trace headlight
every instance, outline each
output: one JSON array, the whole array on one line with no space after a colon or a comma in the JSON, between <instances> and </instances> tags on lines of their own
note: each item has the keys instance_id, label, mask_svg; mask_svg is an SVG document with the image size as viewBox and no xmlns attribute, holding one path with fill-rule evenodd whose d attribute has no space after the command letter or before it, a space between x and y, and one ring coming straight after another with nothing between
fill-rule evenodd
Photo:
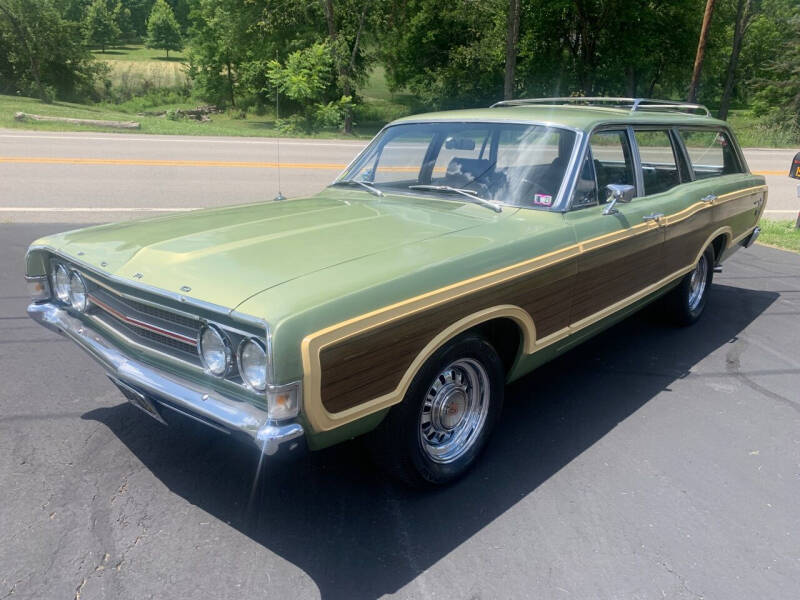
<instances>
[{"instance_id":1,"label":"headlight","mask_svg":"<svg viewBox=\"0 0 800 600\"><path fill-rule=\"evenodd\" d=\"M200 334L198 348L198 354L203 364L207 371L216 376L222 377L227 373L231 365L232 359L232 355L229 342L222 332L212 325L207 325L202 328Z\"/></svg>"},{"instance_id":2,"label":"headlight","mask_svg":"<svg viewBox=\"0 0 800 600\"><path fill-rule=\"evenodd\" d=\"M66 267L62 264L57 264L53 277L54 288L55 294L58 300L64 303L69 303L69 273Z\"/></svg>"},{"instance_id":3,"label":"headlight","mask_svg":"<svg viewBox=\"0 0 800 600\"><path fill-rule=\"evenodd\" d=\"M74 271L69 275L69 283L68 298L72 308L80 312L85 312L88 303L87 298L87 289L82 277L78 272Z\"/></svg>"},{"instance_id":4,"label":"headlight","mask_svg":"<svg viewBox=\"0 0 800 600\"><path fill-rule=\"evenodd\" d=\"M245 340L240 344L238 352L238 366L240 375L245 383L257 391L263 391L266 389L267 377L267 357L265 349L261 342L254 338L250 338Z\"/></svg>"}]
</instances>

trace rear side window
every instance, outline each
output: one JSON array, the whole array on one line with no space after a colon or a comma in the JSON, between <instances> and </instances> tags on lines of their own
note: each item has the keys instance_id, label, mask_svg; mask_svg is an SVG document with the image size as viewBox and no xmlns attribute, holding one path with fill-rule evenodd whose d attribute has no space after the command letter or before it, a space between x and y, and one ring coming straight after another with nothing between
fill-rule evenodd
<instances>
[{"instance_id":1,"label":"rear side window","mask_svg":"<svg viewBox=\"0 0 800 600\"><path fill-rule=\"evenodd\" d=\"M670 136L666 130L635 130L635 137L639 151L644 185L644 195L652 195L667 191L681 182L678 166Z\"/></svg>"},{"instance_id":2,"label":"rear side window","mask_svg":"<svg viewBox=\"0 0 800 600\"><path fill-rule=\"evenodd\" d=\"M702 179L743 172L730 138L724 132L704 130L685 130L681 129L680 134L688 154L691 165L696 179Z\"/></svg>"}]
</instances>

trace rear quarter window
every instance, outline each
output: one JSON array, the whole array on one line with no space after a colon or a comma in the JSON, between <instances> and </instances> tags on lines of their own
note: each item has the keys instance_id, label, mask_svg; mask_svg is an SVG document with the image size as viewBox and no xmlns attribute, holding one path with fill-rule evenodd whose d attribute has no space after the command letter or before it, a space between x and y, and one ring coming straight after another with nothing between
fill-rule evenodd
<instances>
[{"instance_id":1,"label":"rear quarter window","mask_svg":"<svg viewBox=\"0 0 800 600\"><path fill-rule=\"evenodd\" d=\"M680 135L687 152L692 170L696 179L705 179L729 174L742 173L743 170L729 136L724 131L708 130L689 130L681 129Z\"/></svg>"}]
</instances>

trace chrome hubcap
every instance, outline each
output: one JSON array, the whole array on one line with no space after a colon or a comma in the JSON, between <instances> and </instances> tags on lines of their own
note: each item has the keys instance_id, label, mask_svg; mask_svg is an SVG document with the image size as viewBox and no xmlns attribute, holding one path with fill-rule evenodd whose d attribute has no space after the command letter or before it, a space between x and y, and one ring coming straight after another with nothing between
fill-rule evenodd
<instances>
[{"instance_id":1,"label":"chrome hubcap","mask_svg":"<svg viewBox=\"0 0 800 600\"><path fill-rule=\"evenodd\" d=\"M708 269L708 261L703 254L691 274L689 290L689 297L688 301L689 309L693 311L699 306L703 297L706 288Z\"/></svg>"},{"instance_id":2,"label":"chrome hubcap","mask_svg":"<svg viewBox=\"0 0 800 600\"><path fill-rule=\"evenodd\" d=\"M434 380L426 394L420 415L419 428L419 437L423 451L432 460L439 463L449 463L455 461L471 448L479 437L487 418L490 399L489 377L485 369L479 362L472 359L460 359L447 366Z\"/></svg>"}]
</instances>

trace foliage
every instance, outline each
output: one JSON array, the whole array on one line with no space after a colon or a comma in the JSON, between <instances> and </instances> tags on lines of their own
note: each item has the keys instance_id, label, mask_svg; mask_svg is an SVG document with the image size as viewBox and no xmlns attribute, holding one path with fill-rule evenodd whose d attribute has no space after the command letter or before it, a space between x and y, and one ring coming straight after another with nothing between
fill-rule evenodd
<instances>
[{"instance_id":1,"label":"foliage","mask_svg":"<svg viewBox=\"0 0 800 600\"><path fill-rule=\"evenodd\" d=\"M88 8L83 22L84 40L87 45L100 46L104 53L107 46L118 43L121 33L117 20L122 9L118 0L110 8L107 0L94 0Z\"/></svg>"},{"instance_id":2,"label":"foliage","mask_svg":"<svg viewBox=\"0 0 800 600\"><path fill-rule=\"evenodd\" d=\"M309 47L291 53L283 64L276 60L270 61L267 65L267 79L272 87L299 106L299 112L280 122L279 127L288 132L304 131L313 132L325 127L338 127L342 125L346 111L352 107L352 96L342 96L338 99L325 102L326 93L335 77L333 56L327 43L317 43Z\"/></svg>"},{"instance_id":3,"label":"foliage","mask_svg":"<svg viewBox=\"0 0 800 600\"><path fill-rule=\"evenodd\" d=\"M81 30L77 23L64 20L54 0L0 0L0 92L16 94L33 95L46 100L61 99L87 99L94 96L96 82L102 78L106 71L105 65L93 61L91 55L83 44Z\"/></svg>"},{"instance_id":4,"label":"foliage","mask_svg":"<svg viewBox=\"0 0 800 600\"><path fill-rule=\"evenodd\" d=\"M166 50L167 58L170 50L180 50L184 47L178 23L170 6L163 0L157 0L154 4L147 22L147 30L146 47Z\"/></svg>"}]
</instances>

